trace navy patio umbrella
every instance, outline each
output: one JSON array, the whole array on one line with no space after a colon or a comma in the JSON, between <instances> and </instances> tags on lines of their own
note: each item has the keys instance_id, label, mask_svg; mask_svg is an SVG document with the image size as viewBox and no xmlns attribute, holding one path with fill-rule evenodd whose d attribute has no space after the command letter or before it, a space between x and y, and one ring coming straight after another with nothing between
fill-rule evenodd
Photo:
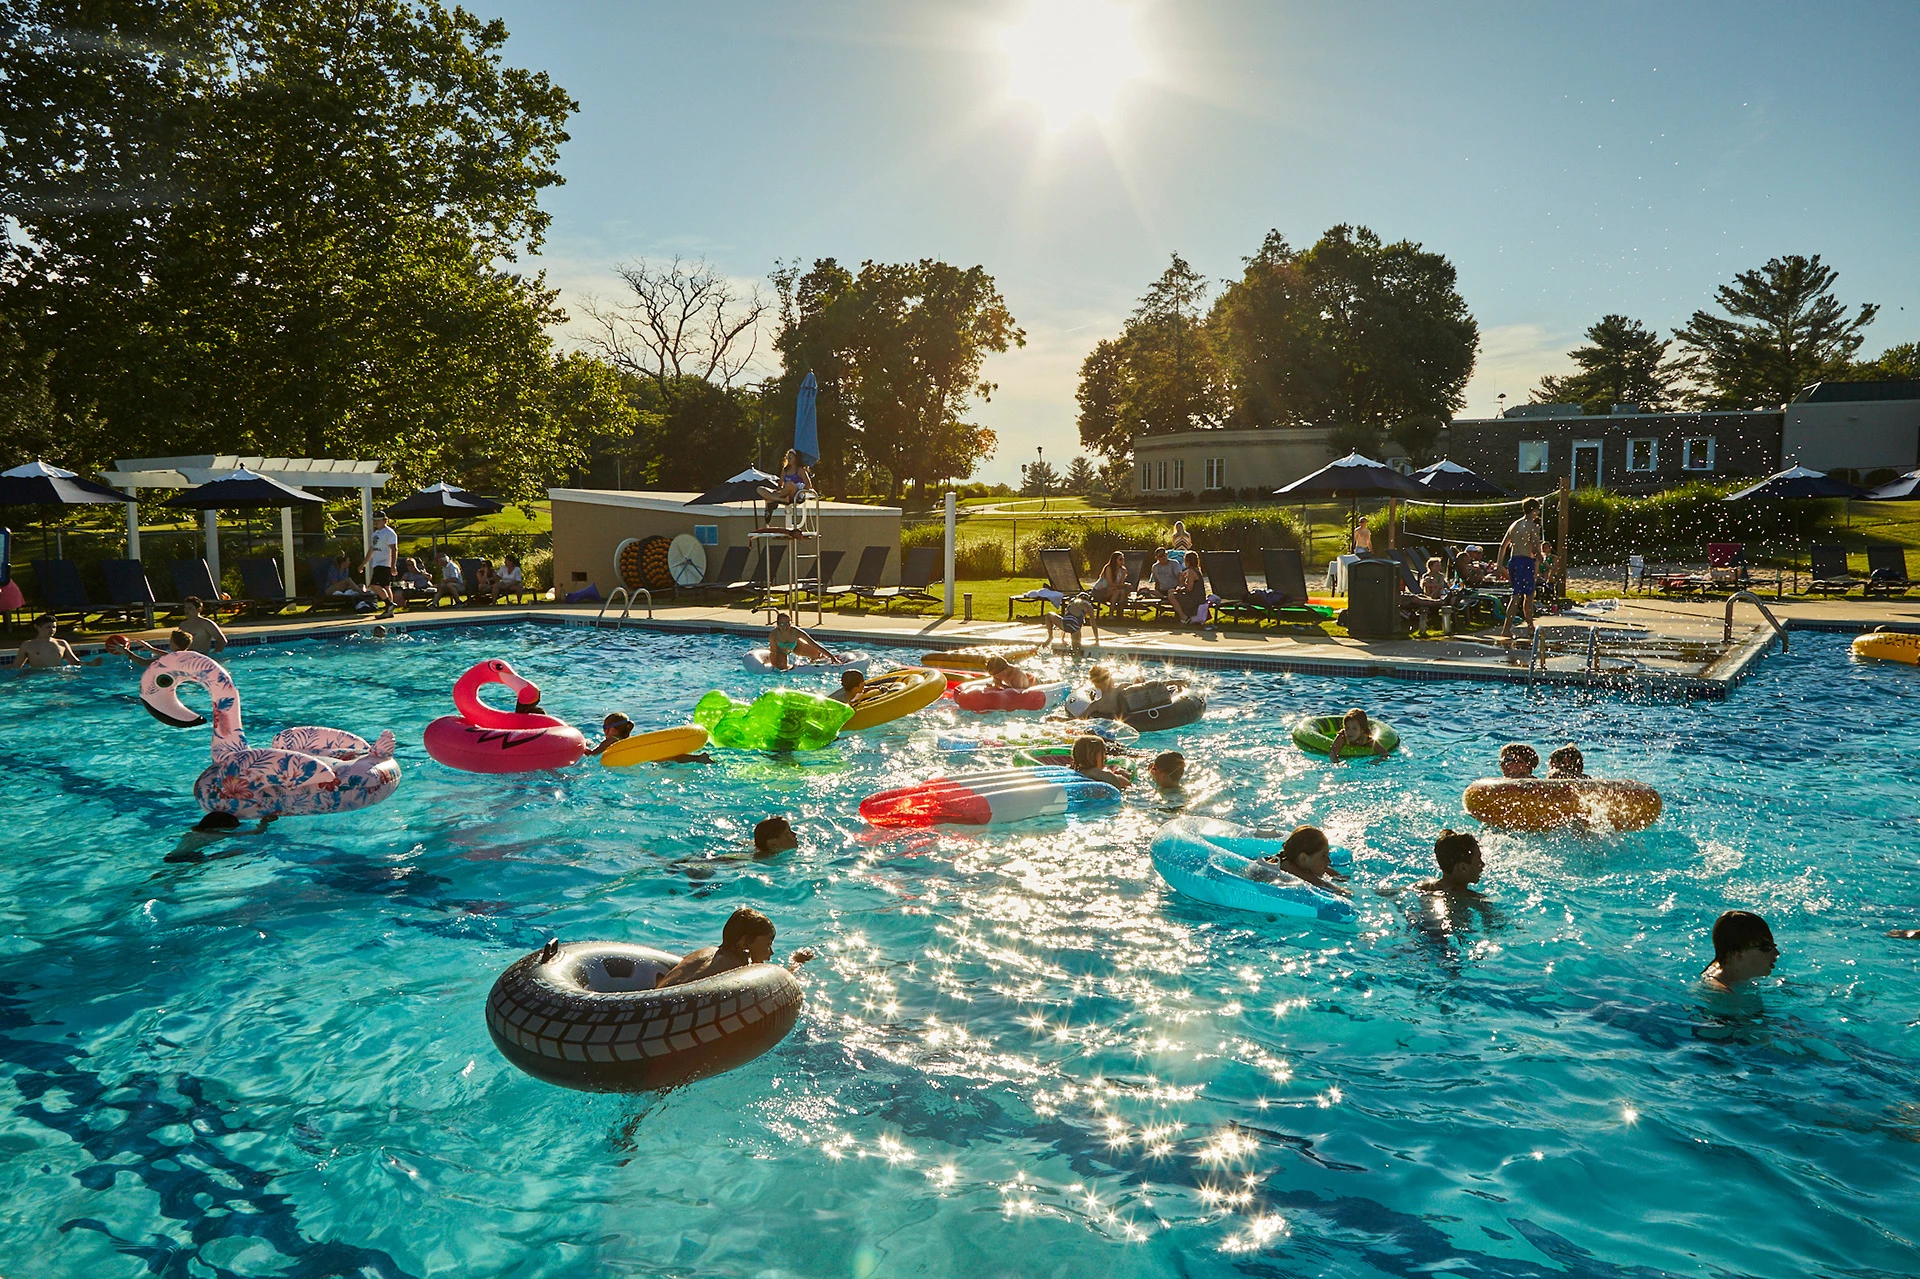
<instances>
[{"instance_id":1,"label":"navy patio umbrella","mask_svg":"<svg viewBox=\"0 0 1920 1279\"><path fill-rule=\"evenodd\" d=\"M162 504L175 509L213 511L232 509L249 512L245 527L248 551L252 550L250 514L253 510L324 506L324 499L243 467L228 474L177 494ZM210 568L218 581L218 514L206 532L208 543L207 559ZM292 582L293 551L290 515L283 526L287 581Z\"/></svg>"},{"instance_id":2,"label":"navy patio umbrella","mask_svg":"<svg viewBox=\"0 0 1920 1279\"><path fill-rule=\"evenodd\" d=\"M414 494L385 508L389 518L441 518L441 530L434 535L433 546L437 550L439 537L446 535L448 521L453 518L472 518L497 513L504 509L504 504L446 483L440 482L423 488Z\"/></svg>"},{"instance_id":3,"label":"navy patio umbrella","mask_svg":"<svg viewBox=\"0 0 1920 1279\"><path fill-rule=\"evenodd\" d=\"M69 506L135 502L134 496L101 484L78 477L76 473L37 460L0 473L0 506ZM44 519L41 519L43 556L50 558Z\"/></svg>"},{"instance_id":4,"label":"navy patio umbrella","mask_svg":"<svg viewBox=\"0 0 1920 1279\"><path fill-rule=\"evenodd\" d=\"M1381 462L1364 457L1354 452L1274 491L1276 495L1293 498L1305 506L1309 501L1343 497L1350 498L1350 522L1357 522L1357 502L1360 497L1390 498L1425 497L1429 491L1413 480Z\"/></svg>"},{"instance_id":5,"label":"navy patio umbrella","mask_svg":"<svg viewBox=\"0 0 1920 1279\"><path fill-rule=\"evenodd\" d=\"M1920 501L1920 470L1914 470L1866 493L1864 499L1868 501Z\"/></svg>"},{"instance_id":6,"label":"navy patio umbrella","mask_svg":"<svg viewBox=\"0 0 1920 1279\"><path fill-rule=\"evenodd\" d=\"M1416 471L1414 478L1420 485L1438 496L1441 509L1440 541L1446 541L1445 528L1447 508L1451 500L1472 497L1506 498L1512 495L1500 485L1478 475L1467 468L1444 458Z\"/></svg>"},{"instance_id":7,"label":"navy patio umbrella","mask_svg":"<svg viewBox=\"0 0 1920 1279\"><path fill-rule=\"evenodd\" d=\"M817 381L813 372L808 371L800 388L797 400L795 424L794 449L803 465L812 466L819 462L817 411Z\"/></svg>"},{"instance_id":8,"label":"navy patio umbrella","mask_svg":"<svg viewBox=\"0 0 1920 1279\"><path fill-rule=\"evenodd\" d=\"M751 467L690 500L686 505L712 505L743 501L756 501L760 496L762 486L778 487L781 480L777 477Z\"/></svg>"},{"instance_id":9,"label":"navy patio umbrella","mask_svg":"<svg viewBox=\"0 0 1920 1279\"><path fill-rule=\"evenodd\" d=\"M1724 501L1777 500L1854 499L1866 496L1866 490L1848 482L1805 467L1796 465L1726 497ZM1804 541L1804 532L1796 528L1796 554L1793 570L1795 577L1794 586L1797 592L1798 548Z\"/></svg>"}]
</instances>

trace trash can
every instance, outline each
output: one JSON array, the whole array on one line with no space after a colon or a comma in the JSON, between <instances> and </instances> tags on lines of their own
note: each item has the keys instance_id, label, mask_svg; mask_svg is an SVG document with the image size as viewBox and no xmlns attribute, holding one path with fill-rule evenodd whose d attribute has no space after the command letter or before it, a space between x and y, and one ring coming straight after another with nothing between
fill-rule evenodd
<instances>
[{"instance_id":1,"label":"trash can","mask_svg":"<svg viewBox=\"0 0 1920 1279\"><path fill-rule=\"evenodd\" d=\"M1346 567L1349 605L1339 619L1352 637L1366 639L1406 639L1408 631L1397 600L1400 582L1399 565L1393 561L1369 558L1355 561Z\"/></svg>"}]
</instances>

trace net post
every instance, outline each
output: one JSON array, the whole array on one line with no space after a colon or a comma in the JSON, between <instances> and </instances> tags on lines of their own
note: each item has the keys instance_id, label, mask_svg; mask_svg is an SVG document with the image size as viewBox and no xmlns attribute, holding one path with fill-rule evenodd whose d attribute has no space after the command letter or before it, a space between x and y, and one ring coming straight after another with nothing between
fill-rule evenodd
<instances>
[{"instance_id":1,"label":"net post","mask_svg":"<svg viewBox=\"0 0 1920 1279\"><path fill-rule=\"evenodd\" d=\"M1568 542L1570 518L1570 493L1568 479L1563 476L1559 482L1558 527L1557 531L1559 552L1555 561L1554 582L1557 595L1564 599L1566 591L1569 550Z\"/></svg>"}]
</instances>

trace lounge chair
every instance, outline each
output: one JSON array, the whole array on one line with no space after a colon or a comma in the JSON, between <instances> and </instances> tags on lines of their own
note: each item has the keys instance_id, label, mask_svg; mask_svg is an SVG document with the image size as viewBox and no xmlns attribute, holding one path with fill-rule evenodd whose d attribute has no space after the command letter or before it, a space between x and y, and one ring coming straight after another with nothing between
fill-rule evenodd
<instances>
[{"instance_id":1,"label":"lounge chair","mask_svg":"<svg viewBox=\"0 0 1920 1279\"><path fill-rule=\"evenodd\" d=\"M820 589L823 600L825 589L830 583L844 557L844 550L834 549L820 552L817 564L818 576L801 580L800 585L803 590Z\"/></svg>"},{"instance_id":2,"label":"lounge chair","mask_svg":"<svg viewBox=\"0 0 1920 1279\"><path fill-rule=\"evenodd\" d=\"M834 601L848 596L859 598L863 592L878 589L892 551L886 545L871 545L864 548L851 582L839 586L827 585L822 592L823 600Z\"/></svg>"},{"instance_id":3,"label":"lounge chair","mask_svg":"<svg viewBox=\"0 0 1920 1279\"><path fill-rule=\"evenodd\" d=\"M1210 584L1210 593L1218 600L1211 611L1214 617L1224 616L1231 620L1250 617L1257 623L1263 620L1278 620L1276 612L1255 599L1245 576L1240 550L1205 550L1199 552L1204 576Z\"/></svg>"},{"instance_id":4,"label":"lounge chair","mask_svg":"<svg viewBox=\"0 0 1920 1279\"><path fill-rule=\"evenodd\" d=\"M83 583L77 562L66 559L32 561L38 592L44 612L59 617L72 615L76 624L84 624L89 617L102 615L102 610L93 604Z\"/></svg>"},{"instance_id":5,"label":"lounge chair","mask_svg":"<svg viewBox=\"0 0 1920 1279\"><path fill-rule=\"evenodd\" d=\"M906 549L898 586L880 587L860 591L862 601L877 602L889 611L893 603L903 601L916 604L940 605L944 600L925 589L941 574L942 547L919 546Z\"/></svg>"},{"instance_id":6,"label":"lounge chair","mask_svg":"<svg viewBox=\"0 0 1920 1279\"><path fill-rule=\"evenodd\" d=\"M1304 562L1301 552L1293 547L1263 548L1261 553L1266 586L1264 594L1256 594L1254 598L1282 623L1317 626L1333 617L1333 610L1309 604Z\"/></svg>"},{"instance_id":7,"label":"lounge chair","mask_svg":"<svg viewBox=\"0 0 1920 1279\"><path fill-rule=\"evenodd\" d=\"M313 591L307 598L311 612L338 610L343 611L355 611L363 601L371 601L371 596L326 593L325 585L331 579L334 562L331 556L305 557L305 564L313 585Z\"/></svg>"},{"instance_id":8,"label":"lounge chair","mask_svg":"<svg viewBox=\"0 0 1920 1279\"><path fill-rule=\"evenodd\" d=\"M1709 584L1714 587L1737 590L1747 588L1750 584L1747 561L1744 555L1744 543L1707 543L1706 548Z\"/></svg>"},{"instance_id":9,"label":"lounge chair","mask_svg":"<svg viewBox=\"0 0 1920 1279\"><path fill-rule=\"evenodd\" d=\"M750 605L756 606L778 594L786 585L783 579L789 543L785 540L768 540L764 546L758 568L742 591L737 583L729 587L730 591L738 591L746 597Z\"/></svg>"},{"instance_id":10,"label":"lounge chair","mask_svg":"<svg viewBox=\"0 0 1920 1279\"><path fill-rule=\"evenodd\" d=\"M710 563L708 573L703 581L688 589L702 594L726 590L729 584L744 577L750 548L744 544L728 548L723 557L715 563Z\"/></svg>"},{"instance_id":11,"label":"lounge chair","mask_svg":"<svg viewBox=\"0 0 1920 1279\"><path fill-rule=\"evenodd\" d=\"M115 609L120 610L122 618L130 618L137 612L146 627L152 627L157 602L141 561L136 559L102 561L101 568L106 581L109 599Z\"/></svg>"},{"instance_id":12,"label":"lounge chair","mask_svg":"<svg viewBox=\"0 0 1920 1279\"><path fill-rule=\"evenodd\" d=\"M1879 544L1866 547L1869 576L1864 588L1867 595L1900 593L1907 593L1916 584L1909 578L1903 547L1891 544Z\"/></svg>"},{"instance_id":13,"label":"lounge chair","mask_svg":"<svg viewBox=\"0 0 1920 1279\"><path fill-rule=\"evenodd\" d=\"M1054 593L1065 599L1083 593L1086 588L1081 584L1071 548L1045 548L1038 552L1042 570L1047 579L1047 586L1009 598L1009 621L1014 619L1016 604L1022 602L1036 603L1042 612L1057 606L1061 601L1053 598Z\"/></svg>"},{"instance_id":14,"label":"lounge chair","mask_svg":"<svg viewBox=\"0 0 1920 1279\"><path fill-rule=\"evenodd\" d=\"M243 613L247 607L247 601L227 599L214 581L204 558L172 560L169 567L177 599L183 602L190 597L197 597L203 602L203 614L215 617L222 612L232 614Z\"/></svg>"},{"instance_id":15,"label":"lounge chair","mask_svg":"<svg viewBox=\"0 0 1920 1279\"><path fill-rule=\"evenodd\" d=\"M276 559L263 557L242 558L237 565L242 579L243 589L251 606L250 612L262 615L273 615L283 612L297 603L308 604L309 600L290 597L285 589Z\"/></svg>"},{"instance_id":16,"label":"lounge chair","mask_svg":"<svg viewBox=\"0 0 1920 1279\"><path fill-rule=\"evenodd\" d=\"M1123 551L1123 559L1129 580L1132 584L1132 592L1127 600L1114 608L1117 613L1130 616L1145 612L1151 614L1154 621L1164 614L1173 614L1175 610L1167 598L1156 590L1148 588L1149 572L1154 553L1145 551Z\"/></svg>"},{"instance_id":17,"label":"lounge chair","mask_svg":"<svg viewBox=\"0 0 1920 1279\"><path fill-rule=\"evenodd\" d=\"M1851 575L1847 567L1847 557L1844 547L1837 545L1815 545L1810 548L1810 580L1804 594L1818 593L1824 596L1844 595L1856 586L1865 586L1864 580Z\"/></svg>"}]
</instances>

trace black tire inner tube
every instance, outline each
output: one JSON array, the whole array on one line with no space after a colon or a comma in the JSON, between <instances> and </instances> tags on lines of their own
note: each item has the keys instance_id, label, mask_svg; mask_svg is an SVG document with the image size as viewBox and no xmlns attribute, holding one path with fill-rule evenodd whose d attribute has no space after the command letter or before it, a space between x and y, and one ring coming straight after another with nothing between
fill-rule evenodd
<instances>
[{"instance_id":1,"label":"black tire inner tube","mask_svg":"<svg viewBox=\"0 0 1920 1279\"><path fill-rule=\"evenodd\" d=\"M682 985L655 990L654 980L680 961L677 955L645 947L611 942L583 942L545 948L521 958L499 975L487 999L485 1020L496 1047L516 1067L549 1083L587 1091L636 1092L662 1089L729 1070L757 1058L781 1041L797 1021L803 990L788 969L772 964L755 964Z\"/></svg>"},{"instance_id":2,"label":"black tire inner tube","mask_svg":"<svg viewBox=\"0 0 1920 1279\"><path fill-rule=\"evenodd\" d=\"M1122 717L1124 721L1142 733L1178 728L1193 723L1203 716L1206 705L1204 699L1190 694L1182 694L1173 698L1166 704L1127 712Z\"/></svg>"}]
</instances>

